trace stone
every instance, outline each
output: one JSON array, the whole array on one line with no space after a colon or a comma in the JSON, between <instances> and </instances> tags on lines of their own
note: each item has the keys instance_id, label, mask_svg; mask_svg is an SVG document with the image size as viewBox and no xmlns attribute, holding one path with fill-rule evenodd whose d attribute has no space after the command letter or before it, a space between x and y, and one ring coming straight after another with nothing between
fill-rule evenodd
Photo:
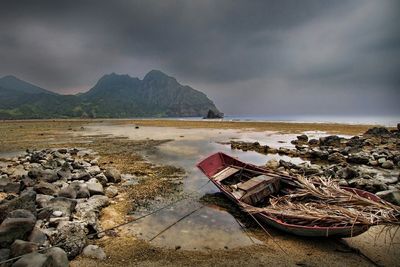
<instances>
[{"instance_id":1,"label":"stone","mask_svg":"<svg viewBox=\"0 0 400 267\"><path fill-rule=\"evenodd\" d=\"M82 255L89 258L101 260L105 260L106 259L106 255L102 248L96 245L87 245L83 250Z\"/></svg>"},{"instance_id":2,"label":"stone","mask_svg":"<svg viewBox=\"0 0 400 267\"><path fill-rule=\"evenodd\" d=\"M36 203L38 207L39 208L43 208L45 207L47 202L54 198L53 196L41 194L37 194L36 197Z\"/></svg>"},{"instance_id":3,"label":"stone","mask_svg":"<svg viewBox=\"0 0 400 267\"><path fill-rule=\"evenodd\" d=\"M34 186L36 182L32 179L28 177L25 177L21 179L21 183L23 188L29 187L33 187Z\"/></svg>"},{"instance_id":4,"label":"stone","mask_svg":"<svg viewBox=\"0 0 400 267\"><path fill-rule=\"evenodd\" d=\"M14 241L10 248L11 250L11 256L14 257L26 254L37 251L38 249L38 245L35 243L30 242L17 239L17 240Z\"/></svg>"},{"instance_id":5,"label":"stone","mask_svg":"<svg viewBox=\"0 0 400 267\"><path fill-rule=\"evenodd\" d=\"M49 169L44 170L40 168L36 167L34 167L29 170L28 175L30 178L47 182L54 182L58 180L59 178L56 171L52 170L47 170Z\"/></svg>"},{"instance_id":6,"label":"stone","mask_svg":"<svg viewBox=\"0 0 400 267\"><path fill-rule=\"evenodd\" d=\"M304 134L297 136L297 139L301 142L308 142L308 136Z\"/></svg>"},{"instance_id":7,"label":"stone","mask_svg":"<svg viewBox=\"0 0 400 267\"><path fill-rule=\"evenodd\" d=\"M98 216L102 208L107 206L108 204L109 206L109 201L108 197L100 195L96 195L91 197L87 200L77 204L76 209L75 217L81 221L87 226L96 231L102 230L98 222Z\"/></svg>"},{"instance_id":8,"label":"stone","mask_svg":"<svg viewBox=\"0 0 400 267\"><path fill-rule=\"evenodd\" d=\"M41 208L37 215L37 219L40 220L48 220L52 214L53 213L53 209L49 207L44 207L46 208Z\"/></svg>"},{"instance_id":9,"label":"stone","mask_svg":"<svg viewBox=\"0 0 400 267\"><path fill-rule=\"evenodd\" d=\"M394 163L390 160L385 161L384 163L382 163L381 167L387 169L393 169L394 167Z\"/></svg>"},{"instance_id":10,"label":"stone","mask_svg":"<svg viewBox=\"0 0 400 267\"><path fill-rule=\"evenodd\" d=\"M78 171L80 172L73 173L71 179L74 180L82 180L86 181L90 179L91 177L89 173L85 171Z\"/></svg>"},{"instance_id":11,"label":"stone","mask_svg":"<svg viewBox=\"0 0 400 267\"><path fill-rule=\"evenodd\" d=\"M287 161L281 160L280 159L279 164L282 167L284 167L284 169L299 169L299 167L292 163Z\"/></svg>"},{"instance_id":12,"label":"stone","mask_svg":"<svg viewBox=\"0 0 400 267\"><path fill-rule=\"evenodd\" d=\"M382 157L378 159L378 164L384 164L382 163L386 162L386 158L384 157Z\"/></svg>"},{"instance_id":13,"label":"stone","mask_svg":"<svg viewBox=\"0 0 400 267\"><path fill-rule=\"evenodd\" d=\"M57 172L58 177L61 179L67 180L71 180L72 178L72 173L69 169L65 168L67 169L62 169L58 171Z\"/></svg>"},{"instance_id":14,"label":"stone","mask_svg":"<svg viewBox=\"0 0 400 267\"><path fill-rule=\"evenodd\" d=\"M121 181L121 175L119 171L117 169L113 168L108 168L104 173L107 178L109 182L113 183L117 183Z\"/></svg>"},{"instance_id":15,"label":"stone","mask_svg":"<svg viewBox=\"0 0 400 267\"><path fill-rule=\"evenodd\" d=\"M104 191L103 187L100 183L96 182L98 183L86 183L87 186L90 194L90 196L97 195L104 195Z\"/></svg>"},{"instance_id":16,"label":"stone","mask_svg":"<svg viewBox=\"0 0 400 267\"><path fill-rule=\"evenodd\" d=\"M77 190L72 186L70 185L65 188L61 189L58 193L59 198L60 197L64 197L67 198L76 199L77 197Z\"/></svg>"},{"instance_id":17,"label":"stone","mask_svg":"<svg viewBox=\"0 0 400 267\"><path fill-rule=\"evenodd\" d=\"M268 161L265 166L267 168L275 170L276 169L279 167L279 163L276 159L272 159Z\"/></svg>"},{"instance_id":18,"label":"stone","mask_svg":"<svg viewBox=\"0 0 400 267\"><path fill-rule=\"evenodd\" d=\"M108 187L105 190L105 195L110 198L113 198L118 195L118 188L112 185Z\"/></svg>"},{"instance_id":19,"label":"stone","mask_svg":"<svg viewBox=\"0 0 400 267\"><path fill-rule=\"evenodd\" d=\"M5 220L1 223L0 228L0 248L8 247L17 239L23 240L27 238L29 234L33 229L35 225L36 221L35 217L30 211L26 210L18 209L20 210L15 210L10 213Z\"/></svg>"},{"instance_id":20,"label":"stone","mask_svg":"<svg viewBox=\"0 0 400 267\"><path fill-rule=\"evenodd\" d=\"M373 167L378 166L378 161L376 160L370 160L369 163L370 166L375 166Z\"/></svg>"},{"instance_id":21,"label":"stone","mask_svg":"<svg viewBox=\"0 0 400 267\"><path fill-rule=\"evenodd\" d=\"M8 260L10 257L10 253L11 255L10 249L0 249L0 262L3 261ZM10 265L12 263L10 262L9 264L5 263L4 264L0 264L0 267L6 267Z\"/></svg>"},{"instance_id":22,"label":"stone","mask_svg":"<svg viewBox=\"0 0 400 267\"><path fill-rule=\"evenodd\" d=\"M68 257L66 252L62 249L58 247L53 247L49 249L48 249L45 254L46 255L51 259L51 266L54 267L68 267L69 265Z\"/></svg>"},{"instance_id":23,"label":"stone","mask_svg":"<svg viewBox=\"0 0 400 267\"><path fill-rule=\"evenodd\" d=\"M338 182L339 186L344 186L345 187L349 186L348 182L346 180L342 179Z\"/></svg>"},{"instance_id":24,"label":"stone","mask_svg":"<svg viewBox=\"0 0 400 267\"><path fill-rule=\"evenodd\" d=\"M91 176L95 176L101 173L100 167L95 165L96 166L91 166L86 169L86 170Z\"/></svg>"},{"instance_id":25,"label":"stone","mask_svg":"<svg viewBox=\"0 0 400 267\"><path fill-rule=\"evenodd\" d=\"M48 195L55 196L59 190L60 189L56 186L47 182L41 181L34 186L34 190L39 194L43 194Z\"/></svg>"},{"instance_id":26,"label":"stone","mask_svg":"<svg viewBox=\"0 0 400 267\"><path fill-rule=\"evenodd\" d=\"M315 139L310 139L308 142L309 145L311 146L315 146L319 144L319 140Z\"/></svg>"},{"instance_id":27,"label":"stone","mask_svg":"<svg viewBox=\"0 0 400 267\"><path fill-rule=\"evenodd\" d=\"M341 169L336 172L336 176L342 179L346 179L346 180L354 178L359 176L359 174L355 169L348 167L346 167Z\"/></svg>"},{"instance_id":28,"label":"stone","mask_svg":"<svg viewBox=\"0 0 400 267\"><path fill-rule=\"evenodd\" d=\"M341 141L341 138L335 135L330 135L332 136L321 137L319 140L319 145L322 146L339 146Z\"/></svg>"},{"instance_id":29,"label":"stone","mask_svg":"<svg viewBox=\"0 0 400 267\"><path fill-rule=\"evenodd\" d=\"M310 151L310 155L311 157L323 160L327 160L329 155L329 152L324 150L320 150L320 149L315 148Z\"/></svg>"},{"instance_id":30,"label":"stone","mask_svg":"<svg viewBox=\"0 0 400 267\"><path fill-rule=\"evenodd\" d=\"M106 176L102 173L99 174L94 177L104 186L106 186L108 182L108 180Z\"/></svg>"},{"instance_id":31,"label":"stone","mask_svg":"<svg viewBox=\"0 0 400 267\"><path fill-rule=\"evenodd\" d=\"M331 154L328 157L328 161L335 163L347 162L346 161L346 157L340 153L339 152L335 152Z\"/></svg>"},{"instance_id":32,"label":"stone","mask_svg":"<svg viewBox=\"0 0 400 267\"><path fill-rule=\"evenodd\" d=\"M60 223L57 228L57 232L53 238L53 242L60 245L58 246L63 249L66 253L69 260L74 258L79 255L87 243L87 235L85 227L82 223L73 221L73 222L69 221L65 221Z\"/></svg>"},{"instance_id":33,"label":"stone","mask_svg":"<svg viewBox=\"0 0 400 267\"><path fill-rule=\"evenodd\" d=\"M365 133L365 135L372 135L376 136L389 135L390 133L390 132L387 128L383 127L375 127L368 129Z\"/></svg>"},{"instance_id":34,"label":"stone","mask_svg":"<svg viewBox=\"0 0 400 267\"><path fill-rule=\"evenodd\" d=\"M21 192L22 186L20 182L9 182L2 188L4 193L12 193L19 194ZM0 190L1 192L1 187Z\"/></svg>"},{"instance_id":35,"label":"stone","mask_svg":"<svg viewBox=\"0 0 400 267\"><path fill-rule=\"evenodd\" d=\"M40 246L44 245L47 240L47 238L46 234L43 233L38 227L34 227L34 228L30 234L27 240L30 242L38 244Z\"/></svg>"},{"instance_id":36,"label":"stone","mask_svg":"<svg viewBox=\"0 0 400 267\"><path fill-rule=\"evenodd\" d=\"M33 190L28 190L28 191L21 193L21 195L20 196L2 203L1 205L0 203L0 223L6 218L7 214L14 210L20 209L24 209L29 211L33 213L34 216L36 216L36 207L35 203L36 197L36 192L32 191Z\"/></svg>"},{"instance_id":37,"label":"stone","mask_svg":"<svg viewBox=\"0 0 400 267\"><path fill-rule=\"evenodd\" d=\"M380 197L380 198L385 200L396 205L400 206L400 190L396 189L391 189L393 190L389 190L378 192L375 194Z\"/></svg>"},{"instance_id":38,"label":"stone","mask_svg":"<svg viewBox=\"0 0 400 267\"><path fill-rule=\"evenodd\" d=\"M77 198L88 198L90 197L90 193L88 189L88 187L86 183L81 183L76 181L74 182L73 182L69 185L77 192L76 197Z\"/></svg>"},{"instance_id":39,"label":"stone","mask_svg":"<svg viewBox=\"0 0 400 267\"><path fill-rule=\"evenodd\" d=\"M14 267L52 267L51 263L51 259L47 256L46 255L35 252L24 255L11 266Z\"/></svg>"},{"instance_id":40,"label":"stone","mask_svg":"<svg viewBox=\"0 0 400 267\"><path fill-rule=\"evenodd\" d=\"M347 161L347 162L357 164L368 164L370 159L370 156L367 154L363 152L358 152L360 153L349 154Z\"/></svg>"},{"instance_id":41,"label":"stone","mask_svg":"<svg viewBox=\"0 0 400 267\"><path fill-rule=\"evenodd\" d=\"M74 211L77 204L77 201L75 200L63 197L56 197L47 202L45 207L51 208L54 211L60 211L62 212L64 216L70 217L73 211Z\"/></svg>"},{"instance_id":42,"label":"stone","mask_svg":"<svg viewBox=\"0 0 400 267\"><path fill-rule=\"evenodd\" d=\"M63 212L58 210L54 211L53 210L52 216L57 217L61 217L63 214Z\"/></svg>"}]
</instances>

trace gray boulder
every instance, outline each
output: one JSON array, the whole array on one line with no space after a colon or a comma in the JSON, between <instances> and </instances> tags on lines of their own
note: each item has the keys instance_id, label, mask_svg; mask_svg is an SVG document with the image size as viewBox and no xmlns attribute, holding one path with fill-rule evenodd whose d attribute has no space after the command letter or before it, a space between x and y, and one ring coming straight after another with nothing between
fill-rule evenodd
<instances>
[{"instance_id":1,"label":"gray boulder","mask_svg":"<svg viewBox=\"0 0 400 267\"><path fill-rule=\"evenodd\" d=\"M0 249L0 261L4 261L9 259L10 257L10 253L11 255L10 249ZM0 267L6 267L10 265L11 265L11 261L10 264L6 263L2 264L0 264Z\"/></svg>"},{"instance_id":2,"label":"gray boulder","mask_svg":"<svg viewBox=\"0 0 400 267\"><path fill-rule=\"evenodd\" d=\"M58 247L53 247L49 249L48 249L46 253L44 254L47 255L51 260L51 266L54 267L68 267L69 265L68 257L66 252L62 249Z\"/></svg>"},{"instance_id":3,"label":"gray boulder","mask_svg":"<svg viewBox=\"0 0 400 267\"><path fill-rule=\"evenodd\" d=\"M50 200L54 198L53 196L41 194L37 194L36 197L36 203L38 207L38 208L42 208L46 206L46 203L50 201Z\"/></svg>"},{"instance_id":4,"label":"gray boulder","mask_svg":"<svg viewBox=\"0 0 400 267\"><path fill-rule=\"evenodd\" d=\"M70 185L65 188L62 189L58 192L58 196L61 197L69 198L74 199L77 197L77 190L74 188L75 187Z\"/></svg>"},{"instance_id":5,"label":"gray boulder","mask_svg":"<svg viewBox=\"0 0 400 267\"><path fill-rule=\"evenodd\" d=\"M42 181L41 181L34 186L34 190L39 194L49 195L53 196L58 194L57 193L59 190L60 189L56 186L50 183Z\"/></svg>"},{"instance_id":6,"label":"gray boulder","mask_svg":"<svg viewBox=\"0 0 400 267\"><path fill-rule=\"evenodd\" d=\"M365 133L365 135L374 135L374 136L389 135L390 133L390 132L387 128L383 127L375 127L368 129Z\"/></svg>"},{"instance_id":7,"label":"gray boulder","mask_svg":"<svg viewBox=\"0 0 400 267\"><path fill-rule=\"evenodd\" d=\"M91 196L96 195L104 195L104 190L102 185L98 182L94 183L86 183L90 194Z\"/></svg>"},{"instance_id":8,"label":"gray boulder","mask_svg":"<svg viewBox=\"0 0 400 267\"><path fill-rule=\"evenodd\" d=\"M82 180L86 181L90 179L91 177L89 173L85 171L78 171L80 172L76 172L72 174L71 179L74 180Z\"/></svg>"},{"instance_id":9,"label":"gray boulder","mask_svg":"<svg viewBox=\"0 0 400 267\"><path fill-rule=\"evenodd\" d=\"M339 152L335 152L331 154L328 157L328 161L335 163L347 162L346 161L346 157L340 153Z\"/></svg>"},{"instance_id":10,"label":"gray boulder","mask_svg":"<svg viewBox=\"0 0 400 267\"><path fill-rule=\"evenodd\" d=\"M29 190L27 191L22 193L20 196L5 202L0 205L0 223L5 219L8 214L9 213L14 210L21 209L27 210L31 212L36 216L36 208L35 204L36 196L36 192L32 191L33 190Z\"/></svg>"},{"instance_id":11,"label":"gray boulder","mask_svg":"<svg viewBox=\"0 0 400 267\"><path fill-rule=\"evenodd\" d=\"M376 195L385 200L396 205L400 206L400 190L396 189L391 189L393 190L389 190L378 192L377 191Z\"/></svg>"},{"instance_id":12,"label":"gray boulder","mask_svg":"<svg viewBox=\"0 0 400 267\"><path fill-rule=\"evenodd\" d=\"M95 165L96 166L91 166L86 169L86 170L90 175L94 177L95 176L101 173L100 167Z\"/></svg>"},{"instance_id":13,"label":"gray boulder","mask_svg":"<svg viewBox=\"0 0 400 267\"><path fill-rule=\"evenodd\" d=\"M386 161L382 163L381 167L387 169L392 169L394 168L394 164L393 161L389 160L386 160Z\"/></svg>"},{"instance_id":14,"label":"gray boulder","mask_svg":"<svg viewBox=\"0 0 400 267\"><path fill-rule=\"evenodd\" d=\"M368 164L370 159L370 158L369 154L362 152L358 152L360 153L349 154L347 161L350 163L361 164Z\"/></svg>"},{"instance_id":15,"label":"gray boulder","mask_svg":"<svg viewBox=\"0 0 400 267\"><path fill-rule=\"evenodd\" d=\"M38 245L35 243L30 242L17 239L12 244L10 248L11 250L11 257L14 257L30 253L34 252L38 250Z\"/></svg>"},{"instance_id":16,"label":"gray boulder","mask_svg":"<svg viewBox=\"0 0 400 267\"><path fill-rule=\"evenodd\" d=\"M35 216L29 211L25 210L13 210L8 216L0 225L0 248L8 247L17 239L26 239L35 226L36 220Z\"/></svg>"},{"instance_id":17,"label":"gray boulder","mask_svg":"<svg viewBox=\"0 0 400 267\"><path fill-rule=\"evenodd\" d=\"M348 167L346 167L341 169L336 172L336 177L343 179L351 179L359 176L359 174L355 169Z\"/></svg>"},{"instance_id":18,"label":"gray boulder","mask_svg":"<svg viewBox=\"0 0 400 267\"><path fill-rule=\"evenodd\" d=\"M107 178L109 182L113 183L117 183L121 181L121 175L119 171L117 169L113 168L108 168L104 173Z\"/></svg>"},{"instance_id":19,"label":"gray boulder","mask_svg":"<svg viewBox=\"0 0 400 267\"><path fill-rule=\"evenodd\" d=\"M27 254L22 257L13 264L12 267L52 267L51 263L51 259L47 256L36 252L32 252L34 253Z\"/></svg>"},{"instance_id":20,"label":"gray boulder","mask_svg":"<svg viewBox=\"0 0 400 267\"><path fill-rule=\"evenodd\" d=\"M116 196L117 194L118 196L118 188L112 185L108 187L105 190L105 195L110 198L112 198Z\"/></svg>"},{"instance_id":21,"label":"gray boulder","mask_svg":"<svg viewBox=\"0 0 400 267\"><path fill-rule=\"evenodd\" d=\"M94 177L104 186L106 186L106 185L108 182L108 180L106 176L102 173L99 174Z\"/></svg>"},{"instance_id":22,"label":"gray boulder","mask_svg":"<svg viewBox=\"0 0 400 267\"><path fill-rule=\"evenodd\" d=\"M58 245L66 252L67 256L70 260L74 258L81 253L82 249L86 246L87 242L87 235L85 227L81 222L74 222L68 221L66 222L61 222L57 228L57 232L53 238L53 243Z\"/></svg>"},{"instance_id":23,"label":"gray boulder","mask_svg":"<svg viewBox=\"0 0 400 267\"><path fill-rule=\"evenodd\" d=\"M47 169L45 170L42 169L37 167L34 167L29 170L28 175L30 178L39 180L47 182L54 182L58 180L59 178L56 171Z\"/></svg>"},{"instance_id":24,"label":"gray boulder","mask_svg":"<svg viewBox=\"0 0 400 267\"><path fill-rule=\"evenodd\" d=\"M30 234L28 238L28 241L39 245L40 246L44 245L47 240L47 238L46 234L43 233L39 228L35 227Z\"/></svg>"},{"instance_id":25,"label":"gray boulder","mask_svg":"<svg viewBox=\"0 0 400 267\"><path fill-rule=\"evenodd\" d=\"M106 259L106 255L102 248L96 245L87 245L83 250L82 254L86 257L100 260L104 260Z\"/></svg>"},{"instance_id":26,"label":"gray boulder","mask_svg":"<svg viewBox=\"0 0 400 267\"><path fill-rule=\"evenodd\" d=\"M76 211L75 216L87 226L89 226L96 231L100 231L102 229L101 228L98 222L98 216L102 208L107 206L108 204L109 206L109 201L108 197L100 195L91 196L88 200L78 203L76 207Z\"/></svg>"},{"instance_id":27,"label":"gray boulder","mask_svg":"<svg viewBox=\"0 0 400 267\"><path fill-rule=\"evenodd\" d=\"M50 208L54 211L60 211L62 212L64 216L70 217L72 213L73 212L74 212L77 202L76 200L71 199L63 197L56 197L47 202L45 207Z\"/></svg>"}]
</instances>

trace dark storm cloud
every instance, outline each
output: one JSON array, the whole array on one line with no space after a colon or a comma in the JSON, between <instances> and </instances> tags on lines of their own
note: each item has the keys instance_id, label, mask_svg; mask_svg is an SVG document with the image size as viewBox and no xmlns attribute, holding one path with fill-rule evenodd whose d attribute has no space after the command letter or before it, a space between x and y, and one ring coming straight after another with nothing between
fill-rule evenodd
<instances>
[{"instance_id":1,"label":"dark storm cloud","mask_svg":"<svg viewBox=\"0 0 400 267\"><path fill-rule=\"evenodd\" d=\"M326 108L327 112L364 111L379 113L400 113L400 108L392 99L399 99L400 39L399 27L400 21L398 1L296 1L199 1L21 1L0 1L0 75L12 74L48 88L64 92L89 87L102 75L113 71L142 77L149 69L160 69L205 92L227 113L273 113L284 104L285 113L301 112L312 113L316 109ZM374 106L365 107L363 103Z\"/></svg>"}]
</instances>

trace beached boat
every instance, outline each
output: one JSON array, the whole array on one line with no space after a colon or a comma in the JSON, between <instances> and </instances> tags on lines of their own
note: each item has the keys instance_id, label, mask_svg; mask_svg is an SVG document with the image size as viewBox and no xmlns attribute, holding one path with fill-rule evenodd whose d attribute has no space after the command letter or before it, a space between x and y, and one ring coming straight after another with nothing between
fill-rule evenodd
<instances>
[{"instance_id":1,"label":"beached boat","mask_svg":"<svg viewBox=\"0 0 400 267\"><path fill-rule=\"evenodd\" d=\"M294 188L297 182L295 177L288 176L272 170L245 163L223 153L215 153L202 161L196 165L226 196L237 204L246 211L251 213L258 220L272 226L289 233L301 236L328 237L349 237L358 235L368 230L370 223L362 223L355 219L353 223L330 223L326 218L305 223L301 218L303 214L297 215L292 215L284 210L275 212L276 211L268 209L271 198L282 196L290 193L291 188ZM365 191L350 188L338 187L342 192L343 190L349 199L356 199L370 203L380 205L389 205L389 210L394 206L383 201L375 195ZM333 218L341 218L339 216Z\"/></svg>"}]
</instances>

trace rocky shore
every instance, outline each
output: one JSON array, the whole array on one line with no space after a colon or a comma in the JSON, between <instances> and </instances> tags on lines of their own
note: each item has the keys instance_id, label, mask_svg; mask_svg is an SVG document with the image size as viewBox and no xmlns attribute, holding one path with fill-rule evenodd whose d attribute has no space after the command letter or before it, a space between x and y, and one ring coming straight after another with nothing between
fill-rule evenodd
<instances>
[{"instance_id":1,"label":"rocky shore","mask_svg":"<svg viewBox=\"0 0 400 267\"><path fill-rule=\"evenodd\" d=\"M398 129L392 130L382 127L377 127L369 129L362 135L349 138L345 138L334 135L309 140L308 136L304 134L297 136L297 139L290 141L296 148L272 148L266 145L261 145L257 142L252 143L239 141L230 141L231 149L239 149L245 151L256 151L263 154L276 154L302 158L305 162L297 164L282 160L270 160L265 166L289 174L294 175L298 174L308 176L316 175L329 177L338 181L340 185L353 187L375 193L382 198L395 204L400 205L400 183L399 179L400 161L400 123Z\"/></svg>"},{"instance_id":2,"label":"rocky shore","mask_svg":"<svg viewBox=\"0 0 400 267\"><path fill-rule=\"evenodd\" d=\"M97 234L103 230L99 222L100 211L109 204L118 193L118 189L114 184L121 182L121 174L116 168L103 169L99 167L97 154L89 150L81 150L74 148L48 149L37 151L28 151L22 155L11 160L0 162L0 261L24 255L17 260L2 264L0 266L68 266L70 260L82 253L88 257L103 259L107 256L99 246L89 245L89 238L99 238L103 234Z\"/></svg>"}]
</instances>

